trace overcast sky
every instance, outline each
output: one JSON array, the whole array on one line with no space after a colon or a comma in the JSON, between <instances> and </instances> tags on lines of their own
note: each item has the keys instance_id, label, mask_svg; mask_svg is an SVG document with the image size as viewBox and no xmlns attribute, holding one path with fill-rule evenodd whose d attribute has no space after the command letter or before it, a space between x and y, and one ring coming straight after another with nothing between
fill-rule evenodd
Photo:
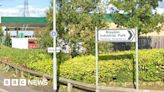
<instances>
[{"instance_id":1,"label":"overcast sky","mask_svg":"<svg viewBox=\"0 0 164 92\"><path fill-rule=\"evenodd\" d=\"M0 16L23 16L24 2L24 0L0 0L0 6L1 4L0 9ZM30 16L36 17L39 16L45 16L45 13L48 8L50 5L50 0L28 0L29 4L29 8Z\"/></svg>"},{"instance_id":2,"label":"overcast sky","mask_svg":"<svg viewBox=\"0 0 164 92\"><path fill-rule=\"evenodd\" d=\"M158 9L157 7L157 12L160 14L164 14L164 0L161 2L160 3Z\"/></svg>"},{"instance_id":3,"label":"overcast sky","mask_svg":"<svg viewBox=\"0 0 164 92\"><path fill-rule=\"evenodd\" d=\"M0 16L23 16L23 10L24 0L0 0ZM29 0L29 8L30 16L35 17L41 16L45 16L47 14L45 13L49 6L50 6L50 1L52 0ZM164 13L164 0L159 4L159 7L157 8L157 12L160 14Z\"/></svg>"}]
</instances>

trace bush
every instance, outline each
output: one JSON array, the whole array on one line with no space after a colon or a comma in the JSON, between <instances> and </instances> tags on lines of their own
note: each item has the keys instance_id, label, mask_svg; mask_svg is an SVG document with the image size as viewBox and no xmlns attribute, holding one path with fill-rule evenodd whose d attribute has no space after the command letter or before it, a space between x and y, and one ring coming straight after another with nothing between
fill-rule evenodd
<instances>
[{"instance_id":1,"label":"bush","mask_svg":"<svg viewBox=\"0 0 164 92\"><path fill-rule=\"evenodd\" d=\"M8 58L9 60L18 64L21 64L26 65L26 64L35 62L51 58L51 56L47 54L47 52L43 50L39 49L27 49L29 50L21 49L13 49L6 47L2 46L0 50L0 57L1 59L5 59Z\"/></svg>"},{"instance_id":2,"label":"bush","mask_svg":"<svg viewBox=\"0 0 164 92\"><path fill-rule=\"evenodd\" d=\"M118 52L106 54L100 54L99 57L99 83L107 85L111 82L130 82L135 81L135 51L124 51L122 52ZM95 83L95 58L93 55L81 56L76 57L72 59L68 59L70 58L70 56L62 53L58 54L57 55L57 60L59 68L58 72L60 75L60 77L64 77L65 78L83 82L90 83ZM24 50L7 48L2 46L0 49L0 59L9 59L13 63L21 65L41 73L46 73L50 75L52 75L52 56L48 54L47 53L46 51L42 50L32 49L34 50ZM144 81L153 82L159 81L163 82L164 68L164 50L160 50L155 49L151 50L140 50L139 53L139 77L140 81Z\"/></svg>"},{"instance_id":3,"label":"bush","mask_svg":"<svg viewBox=\"0 0 164 92\"><path fill-rule=\"evenodd\" d=\"M107 84L110 82L116 81L119 82L131 82L134 80L135 82L135 51L125 51L123 52L118 52L114 53L104 54L99 55L99 82L103 84ZM60 76L66 78L84 82L89 83L95 83L95 57L91 55L87 56L82 56L76 57L65 62L61 64L60 69ZM156 81L163 81L164 63L164 50L157 50L153 49L155 50L143 50L139 51L139 77L140 81L147 81L151 82Z\"/></svg>"},{"instance_id":4,"label":"bush","mask_svg":"<svg viewBox=\"0 0 164 92\"><path fill-rule=\"evenodd\" d=\"M71 59L67 61L60 66L60 76L66 78L70 79L84 82L89 83L94 83L95 81L95 57L91 55L89 56L77 57L73 59ZM99 61L99 80L102 84L103 83L107 84L115 79L115 78L119 80L117 81L132 81L133 78L129 77L129 75L133 75L133 71L132 73L133 68L132 65L133 67L132 61L128 59L124 60L105 60ZM124 76L122 74L124 73L125 73ZM121 76L120 73L122 73Z\"/></svg>"},{"instance_id":5,"label":"bush","mask_svg":"<svg viewBox=\"0 0 164 92\"><path fill-rule=\"evenodd\" d=\"M140 79L146 81L162 81L162 77L164 73L164 66L163 68L164 64L164 50L144 50L140 52L139 64L140 74Z\"/></svg>"},{"instance_id":6,"label":"bush","mask_svg":"<svg viewBox=\"0 0 164 92\"><path fill-rule=\"evenodd\" d=\"M52 71L51 67L52 69L52 60L50 55L48 55L46 51L37 49L31 49L27 50L19 49L13 49L6 47L2 46L0 50L0 58L1 60L5 60L5 59L12 63L28 68L41 72L48 73L48 74L52 74L52 72L50 71Z\"/></svg>"},{"instance_id":7,"label":"bush","mask_svg":"<svg viewBox=\"0 0 164 92\"><path fill-rule=\"evenodd\" d=\"M0 59L6 60L4 59L6 59L10 62L27 68L31 69L35 71L43 73L48 73L46 74L52 75L53 71L52 73L52 55L47 53L45 50L37 49L27 49L29 50L21 49L16 49L10 48L3 46L1 46L0 51ZM58 53L57 56L58 65L64 61L70 58L68 54L60 53Z\"/></svg>"}]
</instances>

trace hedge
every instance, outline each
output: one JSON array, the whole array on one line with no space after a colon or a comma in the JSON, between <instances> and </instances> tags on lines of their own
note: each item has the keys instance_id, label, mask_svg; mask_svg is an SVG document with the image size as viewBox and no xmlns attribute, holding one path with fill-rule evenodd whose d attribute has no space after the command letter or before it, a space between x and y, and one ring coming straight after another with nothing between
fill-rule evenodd
<instances>
[{"instance_id":1,"label":"hedge","mask_svg":"<svg viewBox=\"0 0 164 92\"><path fill-rule=\"evenodd\" d=\"M23 67L38 71L42 72L43 73L53 74L52 73L52 59L50 55L48 55L46 51L38 49L31 49L27 50L23 49L14 49L3 46L1 46L0 49L0 59L3 60L8 60L8 62L15 63L13 64L19 65Z\"/></svg>"},{"instance_id":2,"label":"hedge","mask_svg":"<svg viewBox=\"0 0 164 92\"><path fill-rule=\"evenodd\" d=\"M105 54L99 56L99 82L103 84L108 84L115 81L118 82L130 82L135 81L135 51L123 51L125 52L121 52ZM140 81L145 81L152 82L159 81L163 82L164 80L163 78L164 74L164 50L158 50L155 49L151 50L140 50L139 53L139 77ZM87 56L82 56L76 57L72 59L68 60L61 64L60 69L60 76L64 77L65 78L71 79L88 83L95 83L95 57L91 55Z\"/></svg>"},{"instance_id":3,"label":"hedge","mask_svg":"<svg viewBox=\"0 0 164 92\"><path fill-rule=\"evenodd\" d=\"M136 79L135 78L135 51L122 51L124 52L119 52L104 54L99 55L99 83L101 83L106 85L110 83L111 82L131 82ZM66 55L62 54L61 56L57 54L59 70L58 72L60 76L66 78L78 81L89 83L95 83L95 57L92 55L80 56L64 61L64 60L70 58ZM4 59L8 58L13 63L18 64L36 71L38 72L45 73L52 75L52 59L51 55L47 54L47 52L43 50L26 50L14 49L3 47L1 47L0 52L0 59ZM152 50L139 50L139 77L140 81L155 82L160 81L158 82L163 82L164 80L164 50L160 49L154 49ZM62 58L61 61L63 61L59 63L60 58Z\"/></svg>"},{"instance_id":4,"label":"hedge","mask_svg":"<svg viewBox=\"0 0 164 92\"><path fill-rule=\"evenodd\" d=\"M40 49L16 49L3 46L0 46L0 60L8 60L8 62L15 63L13 64L19 65L23 67L28 68L34 70L38 72L45 73L51 75L52 75L52 54L48 54L46 50ZM66 55L62 53L61 54L57 54L57 57L58 61L62 62L63 61L71 57L68 56L70 55ZM58 59L61 57L62 55L62 59Z\"/></svg>"}]
</instances>

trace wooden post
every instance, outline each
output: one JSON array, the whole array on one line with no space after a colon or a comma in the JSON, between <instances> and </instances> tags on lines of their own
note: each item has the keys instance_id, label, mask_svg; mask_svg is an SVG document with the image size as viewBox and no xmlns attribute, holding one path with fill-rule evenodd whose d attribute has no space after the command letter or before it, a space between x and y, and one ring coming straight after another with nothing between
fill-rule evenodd
<instances>
[{"instance_id":1,"label":"wooden post","mask_svg":"<svg viewBox=\"0 0 164 92\"><path fill-rule=\"evenodd\" d=\"M15 69L16 77L18 74L18 69Z\"/></svg>"},{"instance_id":2,"label":"wooden post","mask_svg":"<svg viewBox=\"0 0 164 92\"><path fill-rule=\"evenodd\" d=\"M18 75L18 69L15 69L15 74L14 72L13 77L17 77Z\"/></svg>"},{"instance_id":3,"label":"wooden post","mask_svg":"<svg viewBox=\"0 0 164 92\"><path fill-rule=\"evenodd\" d=\"M25 72L21 71L21 78L24 78L24 73Z\"/></svg>"},{"instance_id":4,"label":"wooden post","mask_svg":"<svg viewBox=\"0 0 164 92\"><path fill-rule=\"evenodd\" d=\"M48 79L44 76L46 75L43 75L42 80L44 80L48 81Z\"/></svg>"},{"instance_id":5,"label":"wooden post","mask_svg":"<svg viewBox=\"0 0 164 92\"><path fill-rule=\"evenodd\" d=\"M72 92L72 85L69 81L67 84L67 92Z\"/></svg>"},{"instance_id":6,"label":"wooden post","mask_svg":"<svg viewBox=\"0 0 164 92\"><path fill-rule=\"evenodd\" d=\"M10 69L10 66L8 65L6 65L5 69L7 73Z\"/></svg>"},{"instance_id":7,"label":"wooden post","mask_svg":"<svg viewBox=\"0 0 164 92\"><path fill-rule=\"evenodd\" d=\"M31 79L31 77L30 73L27 73L27 78L30 79Z\"/></svg>"}]
</instances>

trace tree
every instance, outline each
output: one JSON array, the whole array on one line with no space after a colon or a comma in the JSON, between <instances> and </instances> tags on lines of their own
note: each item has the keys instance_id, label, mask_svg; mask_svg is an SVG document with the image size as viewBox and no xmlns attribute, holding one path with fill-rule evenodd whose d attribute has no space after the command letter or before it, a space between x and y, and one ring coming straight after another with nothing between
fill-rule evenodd
<instances>
[{"instance_id":1,"label":"tree","mask_svg":"<svg viewBox=\"0 0 164 92\"><path fill-rule=\"evenodd\" d=\"M0 46L2 43L2 38L4 35L2 28L1 26L0 29Z\"/></svg>"},{"instance_id":2,"label":"tree","mask_svg":"<svg viewBox=\"0 0 164 92\"><path fill-rule=\"evenodd\" d=\"M158 5L159 2L163 0L110 0L110 4L111 3L117 7L118 11L113 13L113 19L114 23L115 23L119 26L127 27L128 28L132 28L137 27L139 31L139 34L151 32L155 31L159 32L161 28L162 27L158 25L163 22L164 16L160 15L155 12L151 11L154 9L155 10ZM120 10L124 12L125 13L121 14L119 12Z\"/></svg>"},{"instance_id":3,"label":"tree","mask_svg":"<svg viewBox=\"0 0 164 92\"><path fill-rule=\"evenodd\" d=\"M83 42L83 45L86 49L86 53L91 54L89 53L94 53L94 49L95 27L101 27L103 23L101 17L102 19L102 14L100 13L94 13L96 9L96 6L99 0L93 2L93 0L71 0L71 2L69 2L65 0L57 0L57 13L56 17L58 38L59 39L65 40L63 41L70 46L71 46L72 51L71 52L72 56L76 56L77 54L75 50L76 48L77 50L77 43L79 42ZM45 44L51 45L53 45L48 43L52 43L52 39L45 35L49 35L49 33L52 29L53 25L53 11L52 4L47 12L48 26L46 30L42 32L42 36L40 37L42 42L46 46ZM46 37L47 41L43 42L43 41Z\"/></svg>"},{"instance_id":4,"label":"tree","mask_svg":"<svg viewBox=\"0 0 164 92\"><path fill-rule=\"evenodd\" d=\"M44 49L48 47L52 47L53 40L51 36L50 37L50 33L53 29L53 12L52 3L51 1L51 6L49 7L49 11L48 9L46 16L47 14L46 18L47 16L47 26L44 30L43 28L42 31L38 31L35 33L36 35L39 39L38 43L40 44L40 48Z\"/></svg>"},{"instance_id":5,"label":"tree","mask_svg":"<svg viewBox=\"0 0 164 92\"><path fill-rule=\"evenodd\" d=\"M63 1L59 3L62 3L58 5L60 5L59 11L57 15L57 28L60 39L61 38L65 40L65 42L71 46L72 50L72 55L74 52L76 56L76 54L74 50L77 48L78 48L77 45L78 42L83 42L83 45L86 49L86 53L93 53L94 51L94 41L95 27L101 27L103 23L102 22L102 15L97 13L89 13L91 12L95 12L97 4L99 0L98 0L95 2L92 1L94 0L71 0L71 2L67 2Z\"/></svg>"}]
</instances>

